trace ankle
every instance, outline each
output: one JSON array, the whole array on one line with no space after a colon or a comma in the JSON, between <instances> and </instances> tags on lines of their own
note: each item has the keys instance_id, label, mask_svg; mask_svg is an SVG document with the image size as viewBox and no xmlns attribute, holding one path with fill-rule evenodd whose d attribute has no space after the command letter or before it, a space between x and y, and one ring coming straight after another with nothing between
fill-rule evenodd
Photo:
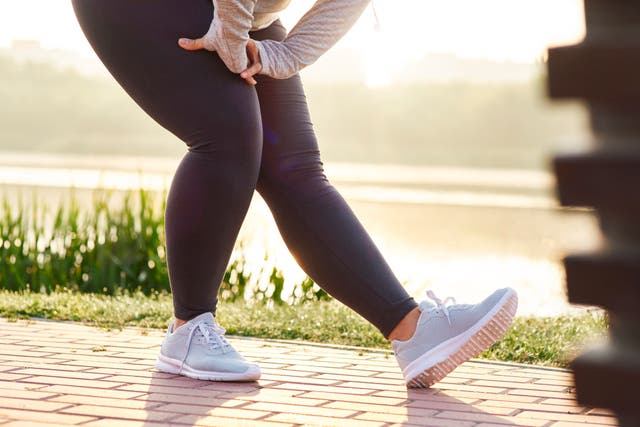
<instances>
[{"instance_id":1,"label":"ankle","mask_svg":"<svg viewBox=\"0 0 640 427\"><path fill-rule=\"evenodd\" d=\"M406 315L390 333L387 339L390 341L397 340L404 341L410 339L414 335L421 312L419 308L416 307Z\"/></svg>"},{"instance_id":2,"label":"ankle","mask_svg":"<svg viewBox=\"0 0 640 427\"><path fill-rule=\"evenodd\" d=\"M173 332L183 325L187 323L189 321L176 318L173 324L172 332Z\"/></svg>"}]
</instances>

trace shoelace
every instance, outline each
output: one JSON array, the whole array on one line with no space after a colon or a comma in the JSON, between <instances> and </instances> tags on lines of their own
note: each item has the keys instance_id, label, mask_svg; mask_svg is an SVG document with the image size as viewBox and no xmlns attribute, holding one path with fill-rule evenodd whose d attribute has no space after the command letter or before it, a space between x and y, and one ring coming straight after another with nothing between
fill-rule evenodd
<instances>
[{"instance_id":1,"label":"shoelace","mask_svg":"<svg viewBox=\"0 0 640 427\"><path fill-rule=\"evenodd\" d=\"M182 360L181 366L183 366L188 354L189 347L192 339L196 331L200 331L204 338L206 343L213 349L218 348L222 348L223 354L227 349L231 350L231 344L228 343L224 337L226 330L214 320L213 323L200 322L192 326L186 341L185 355Z\"/></svg>"},{"instance_id":2,"label":"shoelace","mask_svg":"<svg viewBox=\"0 0 640 427\"><path fill-rule=\"evenodd\" d=\"M434 293L433 291L429 290L426 293L428 297L436 303L437 308L443 311L448 322L451 326L451 322L448 309L446 305L449 302L453 304L457 303L456 302L454 297L448 297L443 300L439 299Z\"/></svg>"}]
</instances>

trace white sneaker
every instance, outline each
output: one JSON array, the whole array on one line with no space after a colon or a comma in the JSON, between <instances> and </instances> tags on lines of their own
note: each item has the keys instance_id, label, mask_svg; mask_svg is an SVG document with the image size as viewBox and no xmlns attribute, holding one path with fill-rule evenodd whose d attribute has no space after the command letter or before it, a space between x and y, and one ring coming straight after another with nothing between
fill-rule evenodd
<instances>
[{"instance_id":1,"label":"white sneaker","mask_svg":"<svg viewBox=\"0 0 640 427\"><path fill-rule=\"evenodd\" d=\"M419 388L426 388L440 380L462 363L481 353L495 343L504 333L511 323L517 309L517 295L514 289L506 288L496 291L479 304L471 305L446 305L451 298L441 301L430 291L426 293L436 304L423 300L419 305L421 312L415 334L407 341L393 340L391 344L408 387Z\"/></svg>"},{"instance_id":2,"label":"white sneaker","mask_svg":"<svg viewBox=\"0 0 640 427\"><path fill-rule=\"evenodd\" d=\"M225 329L216 322L212 313L208 312L200 315L173 331L173 321L169 327L156 362L156 368L164 372L178 374L197 379L215 381L254 381L260 378L261 373L258 366L249 362L234 349L224 338Z\"/></svg>"}]
</instances>

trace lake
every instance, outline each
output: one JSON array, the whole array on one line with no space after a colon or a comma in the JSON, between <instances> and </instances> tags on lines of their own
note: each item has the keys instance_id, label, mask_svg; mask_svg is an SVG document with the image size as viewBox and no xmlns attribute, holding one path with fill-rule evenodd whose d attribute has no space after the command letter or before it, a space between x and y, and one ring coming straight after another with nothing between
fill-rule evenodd
<instances>
[{"instance_id":1,"label":"lake","mask_svg":"<svg viewBox=\"0 0 640 427\"><path fill-rule=\"evenodd\" d=\"M453 296L460 302L475 302L497 287L513 286L520 294L520 315L554 315L582 310L567 303L564 288L564 276L561 260L565 253L597 247L601 240L596 215L589 209L563 209L555 202L553 177L546 171L329 163L326 167L327 176L346 198L371 235L410 294L421 300L426 290L431 288L440 297ZM26 202L35 197L52 207L63 202L74 186L77 198L89 207L93 189L99 186L114 189L116 193L141 186L159 193L169 185L180 158L158 158L107 156L94 157L0 152L0 196L6 195L14 203L20 192ZM246 255L258 270L265 262L277 265L291 284L305 277L285 248L265 203L256 194L239 238ZM270 258L264 261L265 252Z\"/></svg>"}]
</instances>

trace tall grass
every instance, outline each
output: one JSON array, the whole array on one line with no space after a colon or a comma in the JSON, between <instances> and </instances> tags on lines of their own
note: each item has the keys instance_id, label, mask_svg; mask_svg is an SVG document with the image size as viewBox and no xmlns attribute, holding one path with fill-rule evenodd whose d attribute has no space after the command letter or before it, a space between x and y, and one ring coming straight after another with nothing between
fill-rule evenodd
<instances>
[{"instance_id":1,"label":"tall grass","mask_svg":"<svg viewBox=\"0 0 640 427\"><path fill-rule=\"evenodd\" d=\"M30 290L47 293L62 289L87 293L99 293L109 295L137 292L147 295L170 292L170 285L166 261L166 249L164 227L164 213L166 205L166 190L162 195L160 208L154 199L154 194L142 188L125 192L121 206L115 208L109 205L113 192L105 189L94 190L91 206L82 210L73 190L67 203L60 204L53 213L35 197L29 207L23 202L21 192L17 206L12 206L4 194L0 216L0 254L3 261L0 265L0 288L16 291ZM221 284L220 299L230 301L246 297L278 303L301 303L308 300L328 299L328 295L308 278L296 285L290 295L284 297L282 272L275 267L263 267L257 275L249 270L240 244L230 262Z\"/></svg>"}]
</instances>

